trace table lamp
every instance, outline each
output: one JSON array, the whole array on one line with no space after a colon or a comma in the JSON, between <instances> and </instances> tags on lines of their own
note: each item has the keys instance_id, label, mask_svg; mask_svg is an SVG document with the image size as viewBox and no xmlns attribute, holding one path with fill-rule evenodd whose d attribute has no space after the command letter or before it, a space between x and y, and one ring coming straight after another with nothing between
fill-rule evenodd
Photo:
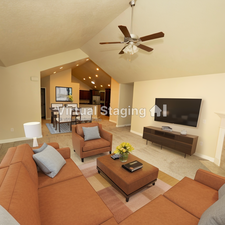
<instances>
[{"instance_id":1,"label":"table lamp","mask_svg":"<svg viewBox=\"0 0 225 225\"><path fill-rule=\"evenodd\" d=\"M41 125L40 122L30 122L22 124L24 125L25 136L28 138L33 138L33 147L37 147L38 145L37 138L42 137Z\"/></svg>"}]
</instances>

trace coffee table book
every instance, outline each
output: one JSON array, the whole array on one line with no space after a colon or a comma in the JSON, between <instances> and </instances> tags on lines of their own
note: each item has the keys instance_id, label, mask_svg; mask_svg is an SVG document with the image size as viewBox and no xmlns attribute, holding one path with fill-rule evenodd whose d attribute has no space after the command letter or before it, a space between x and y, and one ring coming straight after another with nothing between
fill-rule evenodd
<instances>
[{"instance_id":1,"label":"coffee table book","mask_svg":"<svg viewBox=\"0 0 225 225\"><path fill-rule=\"evenodd\" d=\"M143 167L143 164L136 160L131 162L130 162L126 164L123 164L122 167L130 172L133 172Z\"/></svg>"}]
</instances>

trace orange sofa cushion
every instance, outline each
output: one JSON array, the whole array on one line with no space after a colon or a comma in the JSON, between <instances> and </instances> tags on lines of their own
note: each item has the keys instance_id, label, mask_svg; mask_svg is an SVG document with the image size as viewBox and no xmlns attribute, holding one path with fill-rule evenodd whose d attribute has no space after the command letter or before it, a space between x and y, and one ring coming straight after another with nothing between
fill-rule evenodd
<instances>
[{"instance_id":1,"label":"orange sofa cushion","mask_svg":"<svg viewBox=\"0 0 225 225\"><path fill-rule=\"evenodd\" d=\"M2 169L0 175L1 186L0 187L0 204L17 220L19 224L26 224L39 225L41 224L39 210L39 206L37 186L36 186L31 178L29 173L25 167L22 162L18 162L11 165Z\"/></svg>"},{"instance_id":2,"label":"orange sofa cushion","mask_svg":"<svg viewBox=\"0 0 225 225\"><path fill-rule=\"evenodd\" d=\"M164 192L164 196L179 206L198 218L200 218L204 211L208 208L214 203L218 200L218 193L216 190L209 187L200 183L189 178L185 177L178 183L165 193Z\"/></svg>"},{"instance_id":3,"label":"orange sofa cushion","mask_svg":"<svg viewBox=\"0 0 225 225\"><path fill-rule=\"evenodd\" d=\"M87 224L95 225L100 224L110 219L113 215L102 201L86 179L82 176L65 181L57 183L53 185L44 187L39 190L39 200L41 220L41 225L48 225L53 224L55 225L70 224L89 225Z\"/></svg>"},{"instance_id":4,"label":"orange sofa cushion","mask_svg":"<svg viewBox=\"0 0 225 225\"><path fill-rule=\"evenodd\" d=\"M106 147L110 147L110 142L102 138L98 139L90 140L84 142L83 152L90 151L94 149L96 149L94 150L102 148Z\"/></svg>"},{"instance_id":5,"label":"orange sofa cushion","mask_svg":"<svg viewBox=\"0 0 225 225\"><path fill-rule=\"evenodd\" d=\"M16 147L9 148L6 155L3 159L1 165L0 163L0 168L14 164L20 162L22 162L25 167L29 173L31 178L37 187L38 185L38 179L37 168L36 164L33 159L33 153L34 155L32 148L27 144L23 144Z\"/></svg>"},{"instance_id":6,"label":"orange sofa cushion","mask_svg":"<svg viewBox=\"0 0 225 225\"><path fill-rule=\"evenodd\" d=\"M120 225L136 225L138 224L155 225L197 225L199 221L196 217L190 214L175 204L170 201L166 198L164 196L160 195L160 196L156 198L152 201L121 222Z\"/></svg>"},{"instance_id":7,"label":"orange sofa cushion","mask_svg":"<svg viewBox=\"0 0 225 225\"><path fill-rule=\"evenodd\" d=\"M73 161L72 159L66 159L66 163L59 172L53 179L47 176L41 171L38 174L38 182L39 184L38 188L42 188L46 186L50 185L63 181L77 177L83 175L79 168L76 165Z\"/></svg>"}]
</instances>

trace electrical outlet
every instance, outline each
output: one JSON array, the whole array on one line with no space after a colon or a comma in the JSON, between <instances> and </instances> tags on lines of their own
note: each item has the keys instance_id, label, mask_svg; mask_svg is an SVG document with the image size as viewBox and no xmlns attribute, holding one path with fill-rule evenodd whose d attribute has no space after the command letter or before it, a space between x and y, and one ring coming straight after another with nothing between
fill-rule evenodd
<instances>
[{"instance_id":1,"label":"electrical outlet","mask_svg":"<svg viewBox=\"0 0 225 225\"><path fill-rule=\"evenodd\" d=\"M10 132L14 132L14 128L9 129L12 131Z\"/></svg>"}]
</instances>

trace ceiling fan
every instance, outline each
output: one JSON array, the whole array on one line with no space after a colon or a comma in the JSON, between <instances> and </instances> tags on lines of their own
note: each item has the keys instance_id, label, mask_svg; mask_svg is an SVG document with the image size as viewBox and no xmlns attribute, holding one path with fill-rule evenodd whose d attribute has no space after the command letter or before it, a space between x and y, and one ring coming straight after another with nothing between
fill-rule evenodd
<instances>
[{"instance_id":1,"label":"ceiling fan","mask_svg":"<svg viewBox=\"0 0 225 225\"><path fill-rule=\"evenodd\" d=\"M124 41L122 42L100 42L100 44L125 44L125 45L121 51L120 50L119 54L129 53L132 55L138 51L138 47L139 48L148 52L150 52L154 49L140 43L142 42L163 37L164 37L164 33L162 32L160 32L145 36L139 38L136 34L133 34L129 32L126 26L120 25L119 24L119 29L120 29L124 36ZM133 10L133 6L135 6L135 0L133 0L129 2L129 3L132 9L131 22L131 31L132 33Z\"/></svg>"}]
</instances>

